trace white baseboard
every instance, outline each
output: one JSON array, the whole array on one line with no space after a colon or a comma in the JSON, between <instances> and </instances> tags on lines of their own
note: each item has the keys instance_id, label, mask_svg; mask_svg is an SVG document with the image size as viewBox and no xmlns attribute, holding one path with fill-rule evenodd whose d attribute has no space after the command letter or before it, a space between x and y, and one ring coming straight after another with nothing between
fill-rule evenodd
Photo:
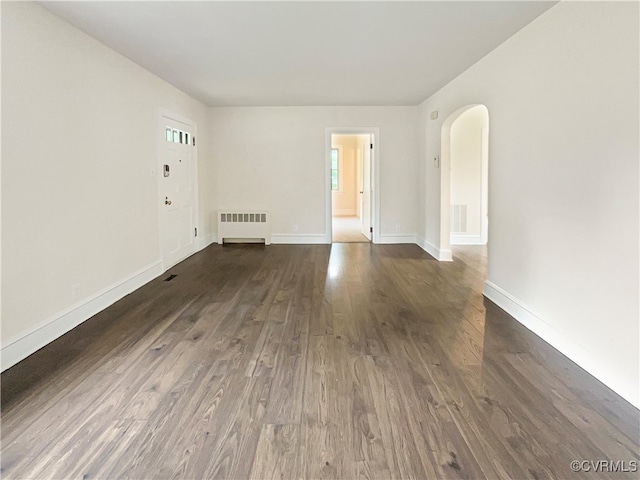
<instances>
[{"instance_id":1,"label":"white baseboard","mask_svg":"<svg viewBox=\"0 0 640 480\"><path fill-rule=\"evenodd\" d=\"M356 209L336 209L332 210L332 216L357 216L357 212Z\"/></svg>"},{"instance_id":2,"label":"white baseboard","mask_svg":"<svg viewBox=\"0 0 640 480\"><path fill-rule=\"evenodd\" d=\"M452 254L451 250L441 250L437 248L422 238L418 236L416 239L416 244L429 254L439 261L452 261Z\"/></svg>"},{"instance_id":3,"label":"white baseboard","mask_svg":"<svg viewBox=\"0 0 640 480\"><path fill-rule=\"evenodd\" d=\"M0 355L1 359L1 370L4 371L77 326L122 298L155 278L163 273L162 263L157 261L133 274L124 280L102 290L43 321L31 328L13 337L2 343Z\"/></svg>"},{"instance_id":4,"label":"white baseboard","mask_svg":"<svg viewBox=\"0 0 640 480\"><path fill-rule=\"evenodd\" d=\"M409 234L380 234L377 243L382 244L416 244L416 239L415 235Z\"/></svg>"},{"instance_id":5,"label":"white baseboard","mask_svg":"<svg viewBox=\"0 0 640 480\"><path fill-rule=\"evenodd\" d=\"M487 244L483 240L481 235L454 234L450 234L450 245L483 245Z\"/></svg>"},{"instance_id":6,"label":"white baseboard","mask_svg":"<svg viewBox=\"0 0 640 480\"><path fill-rule=\"evenodd\" d=\"M325 244L327 243L325 234L271 234L271 244Z\"/></svg>"},{"instance_id":7,"label":"white baseboard","mask_svg":"<svg viewBox=\"0 0 640 480\"><path fill-rule=\"evenodd\" d=\"M529 310L522 302L498 286L487 280L484 284L483 294L528 329L537 335L575 363L606 385L637 408L640 408L640 399L636 390L629 384L628 379L623 378L618 371L611 371L598 361L597 356L554 328Z\"/></svg>"},{"instance_id":8,"label":"white baseboard","mask_svg":"<svg viewBox=\"0 0 640 480\"><path fill-rule=\"evenodd\" d=\"M198 240L197 249L199 251L205 248L214 243L217 243L217 239L215 234L210 234L204 237L203 237Z\"/></svg>"}]
</instances>

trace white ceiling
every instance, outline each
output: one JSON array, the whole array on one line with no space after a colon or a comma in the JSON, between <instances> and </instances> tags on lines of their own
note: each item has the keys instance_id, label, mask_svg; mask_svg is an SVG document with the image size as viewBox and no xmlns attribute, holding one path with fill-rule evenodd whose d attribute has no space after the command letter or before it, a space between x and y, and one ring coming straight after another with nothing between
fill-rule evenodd
<instances>
[{"instance_id":1,"label":"white ceiling","mask_svg":"<svg viewBox=\"0 0 640 480\"><path fill-rule=\"evenodd\" d=\"M325 2L124 2L82 1L78 2L41 2L46 8L175 86L210 106L273 105L417 105L557 2L511 1Z\"/></svg>"}]
</instances>

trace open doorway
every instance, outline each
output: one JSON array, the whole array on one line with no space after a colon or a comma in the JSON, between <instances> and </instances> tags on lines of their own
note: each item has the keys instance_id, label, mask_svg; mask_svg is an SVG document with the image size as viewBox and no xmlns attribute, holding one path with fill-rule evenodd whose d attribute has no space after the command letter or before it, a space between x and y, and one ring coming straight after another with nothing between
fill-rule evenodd
<instances>
[{"instance_id":1,"label":"open doorway","mask_svg":"<svg viewBox=\"0 0 640 480\"><path fill-rule=\"evenodd\" d=\"M331 163L332 243L362 243L371 241L371 134L331 134Z\"/></svg>"},{"instance_id":2,"label":"open doorway","mask_svg":"<svg viewBox=\"0 0 640 480\"><path fill-rule=\"evenodd\" d=\"M379 158L377 154L378 128L353 127L355 128L326 128L326 162L327 188L326 193L327 243L377 242L378 233L375 226L379 224L379 198L377 194L379 182L378 171Z\"/></svg>"},{"instance_id":3,"label":"open doorway","mask_svg":"<svg viewBox=\"0 0 640 480\"><path fill-rule=\"evenodd\" d=\"M484 105L476 105L463 112L452 124L450 132L451 143L450 148L450 245L486 245L488 237L488 198L487 194L488 186L488 111Z\"/></svg>"},{"instance_id":4,"label":"open doorway","mask_svg":"<svg viewBox=\"0 0 640 480\"><path fill-rule=\"evenodd\" d=\"M443 123L441 137L442 154L441 177L441 250L450 251L450 245L488 245L488 210L489 116L486 106L479 104L472 104L461 108L452 113Z\"/></svg>"}]
</instances>

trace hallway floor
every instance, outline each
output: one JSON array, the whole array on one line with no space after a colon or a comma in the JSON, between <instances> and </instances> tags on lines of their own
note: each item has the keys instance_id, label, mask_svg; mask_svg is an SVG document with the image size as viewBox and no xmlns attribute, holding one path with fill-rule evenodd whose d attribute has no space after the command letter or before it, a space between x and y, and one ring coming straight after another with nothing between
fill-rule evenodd
<instances>
[{"instance_id":1,"label":"hallway floor","mask_svg":"<svg viewBox=\"0 0 640 480\"><path fill-rule=\"evenodd\" d=\"M361 232L361 222L359 217L355 216L332 216L332 241L335 243L353 243L370 242Z\"/></svg>"}]
</instances>

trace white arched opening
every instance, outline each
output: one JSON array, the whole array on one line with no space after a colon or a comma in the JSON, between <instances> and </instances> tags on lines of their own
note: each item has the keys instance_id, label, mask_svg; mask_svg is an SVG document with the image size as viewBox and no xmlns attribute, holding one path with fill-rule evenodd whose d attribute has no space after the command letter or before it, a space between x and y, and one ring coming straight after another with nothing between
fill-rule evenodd
<instances>
[{"instance_id":1,"label":"white arched opening","mask_svg":"<svg viewBox=\"0 0 640 480\"><path fill-rule=\"evenodd\" d=\"M488 237L488 136L489 118L486 106L479 104L471 104L454 111L443 123L441 131L441 185L440 240L441 250L449 251L451 244L486 244ZM452 219L455 224L452 230Z\"/></svg>"}]
</instances>

